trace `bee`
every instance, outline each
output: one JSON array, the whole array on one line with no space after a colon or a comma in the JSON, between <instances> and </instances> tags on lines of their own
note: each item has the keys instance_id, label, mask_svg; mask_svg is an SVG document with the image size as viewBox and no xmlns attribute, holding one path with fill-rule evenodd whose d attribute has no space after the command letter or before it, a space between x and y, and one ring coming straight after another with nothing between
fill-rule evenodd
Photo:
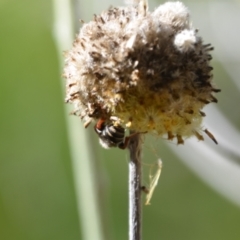
<instances>
[{"instance_id":1,"label":"bee","mask_svg":"<svg viewBox=\"0 0 240 240\"><path fill-rule=\"evenodd\" d=\"M103 118L100 118L96 124L94 128L99 137L100 143L104 148L106 148L117 147L121 149L125 149L128 145L130 138L134 136L136 133L133 134L127 137L125 137L125 129L119 125L120 126L115 126L114 124L106 122Z\"/></svg>"}]
</instances>

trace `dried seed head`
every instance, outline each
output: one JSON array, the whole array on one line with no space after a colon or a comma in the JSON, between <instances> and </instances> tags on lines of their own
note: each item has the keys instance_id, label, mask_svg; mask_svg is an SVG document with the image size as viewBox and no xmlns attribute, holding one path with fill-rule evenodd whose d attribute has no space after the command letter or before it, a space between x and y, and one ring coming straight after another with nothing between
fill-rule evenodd
<instances>
[{"instance_id":1,"label":"dried seed head","mask_svg":"<svg viewBox=\"0 0 240 240\"><path fill-rule=\"evenodd\" d=\"M64 76L67 81L66 102L74 104L74 114L84 118L88 125L91 119L96 120L103 118L111 123L139 132L154 133L161 136L166 134L170 140L176 137L179 144L183 143L183 137L188 137L194 135L199 139L203 139L199 132L202 128L201 126L203 114L202 109L205 105L217 100L212 94L218 90L212 86L212 68L209 64L211 57L210 53L213 49L210 44L203 44L201 37L197 36L197 32L191 25L187 8L180 2L168 2L160 6L152 12L148 11L146 0L140 0L138 4L129 5L125 7L111 8L100 15L95 15L93 20L83 25L75 41L71 50L66 53L66 62L64 70Z\"/></svg>"}]
</instances>

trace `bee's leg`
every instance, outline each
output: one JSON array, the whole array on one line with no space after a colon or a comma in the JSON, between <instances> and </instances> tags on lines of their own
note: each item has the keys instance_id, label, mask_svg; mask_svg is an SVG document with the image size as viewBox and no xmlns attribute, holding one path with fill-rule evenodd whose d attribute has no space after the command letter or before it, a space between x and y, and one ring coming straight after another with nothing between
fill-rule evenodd
<instances>
[{"instance_id":1,"label":"bee's leg","mask_svg":"<svg viewBox=\"0 0 240 240\"><path fill-rule=\"evenodd\" d=\"M126 149L128 145L129 139L130 138L126 137L123 142L121 142L118 146L119 148L124 150L125 149Z\"/></svg>"},{"instance_id":2,"label":"bee's leg","mask_svg":"<svg viewBox=\"0 0 240 240\"><path fill-rule=\"evenodd\" d=\"M125 137L124 141L119 144L118 147L121 149L126 149L128 146L129 140L133 137L138 134L141 134L138 132L136 132L132 134L126 137Z\"/></svg>"}]
</instances>

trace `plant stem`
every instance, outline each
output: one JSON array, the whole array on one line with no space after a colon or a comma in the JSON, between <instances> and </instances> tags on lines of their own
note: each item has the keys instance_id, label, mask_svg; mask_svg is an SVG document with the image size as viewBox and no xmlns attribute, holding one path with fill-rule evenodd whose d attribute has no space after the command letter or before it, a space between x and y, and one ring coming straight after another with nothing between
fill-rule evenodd
<instances>
[{"instance_id":1,"label":"plant stem","mask_svg":"<svg viewBox=\"0 0 240 240\"><path fill-rule=\"evenodd\" d=\"M129 240L141 240L141 135L137 134L130 138L130 139L128 147L130 152L129 171Z\"/></svg>"}]
</instances>

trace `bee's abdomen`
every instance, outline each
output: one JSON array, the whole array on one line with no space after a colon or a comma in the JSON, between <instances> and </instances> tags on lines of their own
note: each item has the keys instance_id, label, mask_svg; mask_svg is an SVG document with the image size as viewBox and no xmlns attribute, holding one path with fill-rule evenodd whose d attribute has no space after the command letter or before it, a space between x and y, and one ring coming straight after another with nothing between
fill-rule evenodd
<instances>
[{"instance_id":1,"label":"bee's abdomen","mask_svg":"<svg viewBox=\"0 0 240 240\"><path fill-rule=\"evenodd\" d=\"M112 142L113 144L117 145L121 143L122 141L123 143L125 132L124 128L123 128L120 126L115 126L111 124L111 125L105 127L105 129L103 131L103 135L108 138L108 140Z\"/></svg>"}]
</instances>

